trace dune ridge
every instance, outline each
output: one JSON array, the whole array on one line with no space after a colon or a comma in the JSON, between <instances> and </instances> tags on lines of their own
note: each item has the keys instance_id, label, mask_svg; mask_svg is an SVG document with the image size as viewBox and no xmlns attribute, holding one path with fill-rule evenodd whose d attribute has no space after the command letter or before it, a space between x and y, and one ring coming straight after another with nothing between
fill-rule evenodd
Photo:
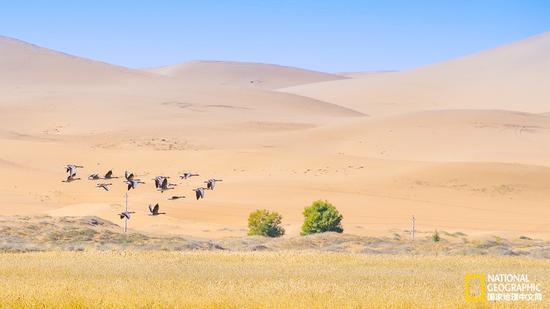
<instances>
[{"instance_id":1,"label":"dune ridge","mask_svg":"<svg viewBox=\"0 0 550 309\"><path fill-rule=\"evenodd\" d=\"M95 187L95 182L86 180L87 175L112 170L119 177L128 169L147 179L166 174L177 180L178 173L189 170L202 174L199 180L179 181L175 194L187 195L187 199L168 202L168 195L156 192L150 183L130 192L131 207L137 212L130 225L136 232L160 235L185 235L215 239L245 236L247 214L262 207L282 213L288 237L299 235L303 207L320 198L333 202L344 216L344 233L372 237L409 229L411 216L416 215L419 229L428 233L437 229L479 237L549 237L550 229L545 220L550 214L547 205L550 189L544 182L550 177L550 121L548 105L550 69L550 37L547 33L507 46L415 70L362 75L353 78L267 64L216 62L194 62L143 71L74 57L4 37L0 39L0 173L0 186L6 215L96 216L120 224L117 214L122 208L126 187L119 178L107 192ZM210 177L224 178L224 182L202 201L192 199L192 189ZM66 176L63 167L70 162L86 166L77 173L83 180L62 184ZM166 215L156 218L146 216L147 204L159 202Z\"/></svg>"},{"instance_id":2,"label":"dune ridge","mask_svg":"<svg viewBox=\"0 0 550 309\"><path fill-rule=\"evenodd\" d=\"M549 113L548 98L550 91L546 85L550 82L550 32L546 32L527 39L471 55L407 71L373 75L362 78L324 82L287 88L282 91L298 94L341 105L372 115L384 115L423 110L446 109L491 109L510 110L535 113Z\"/></svg>"},{"instance_id":3,"label":"dune ridge","mask_svg":"<svg viewBox=\"0 0 550 309\"><path fill-rule=\"evenodd\" d=\"M292 67L261 63L240 62L230 61L214 61L196 60L172 65L153 68L147 68L143 71L150 72L172 77L177 79L183 83L204 83L214 85L226 85L242 87L252 87L269 89L273 89L317 82L343 79L348 78L343 76Z\"/></svg>"}]
</instances>

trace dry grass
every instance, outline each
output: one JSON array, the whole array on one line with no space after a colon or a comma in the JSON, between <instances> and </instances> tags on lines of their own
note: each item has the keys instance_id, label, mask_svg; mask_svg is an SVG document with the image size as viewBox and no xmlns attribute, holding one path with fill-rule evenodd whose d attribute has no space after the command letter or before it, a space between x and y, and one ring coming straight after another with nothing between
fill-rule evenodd
<instances>
[{"instance_id":1,"label":"dry grass","mask_svg":"<svg viewBox=\"0 0 550 309\"><path fill-rule=\"evenodd\" d=\"M186 307L233 308L251 307L262 308L303 307L307 308L324 307L340 308L353 307L457 307L476 304L466 303L463 298L464 273L499 272L528 273L531 280L543 284L543 294L550 285L550 261L516 257L441 257L371 256L337 253L297 252L170 252L148 251L91 252L0 253L0 306L9 308L40 307L71 308L75 307L132 308ZM542 305L550 306L546 298Z\"/></svg>"}]
</instances>

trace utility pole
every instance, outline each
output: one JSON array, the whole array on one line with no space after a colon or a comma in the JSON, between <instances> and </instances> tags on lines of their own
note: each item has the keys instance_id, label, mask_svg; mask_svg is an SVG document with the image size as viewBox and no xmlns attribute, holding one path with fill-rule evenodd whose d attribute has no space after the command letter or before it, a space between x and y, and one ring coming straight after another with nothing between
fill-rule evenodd
<instances>
[{"instance_id":1,"label":"utility pole","mask_svg":"<svg viewBox=\"0 0 550 309\"><path fill-rule=\"evenodd\" d=\"M126 191L125 198L125 212L128 213L128 194ZM127 228L128 218L126 217L125 216L124 232L125 233L127 232Z\"/></svg>"},{"instance_id":2,"label":"utility pole","mask_svg":"<svg viewBox=\"0 0 550 309\"><path fill-rule=\"evenodd\" d=\"M415 239L415 217L413 214L412 219L412 231L411 229L412 238L413 242Z\"/></svg>"}]
</instances>

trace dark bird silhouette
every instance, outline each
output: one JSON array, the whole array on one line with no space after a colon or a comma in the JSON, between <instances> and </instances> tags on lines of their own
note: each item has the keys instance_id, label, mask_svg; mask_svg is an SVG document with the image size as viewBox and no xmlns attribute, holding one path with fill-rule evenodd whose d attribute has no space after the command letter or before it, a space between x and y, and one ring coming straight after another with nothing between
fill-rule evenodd
<instances>
[{"instance_id":1,"label":"dark bird silhouette","mask_svg":"<svg viewBox=\"0 0 550 309\"><path fill-rule=\"evenodd\" d=\"M198 200L202 198L203 200L205 193L205 188L201 187L197 188L192 190L195 191L197 201Z\"/></svg>"},{"instance_id":2,"label":"dark bird silhouette","mask_svg":"<svg viewBox=\"0 0 550 309\"><path fill-rule=\"evenodd\" d=\"M66 182L68 183L74 181L80 180L80 178L76 178L76 173L71 175L70 175L66 178L67 179L61 182Z\"/></svg>"},{"instance_id":3,"label":"dark bird silhouette","mask_svg":"<svg viewBox=\"0 0 550 309\"><path fill-rule=\"evenodd\" d=\"M167 190L174 189L174 186L176 186L176 184L169 184L167 178L164 178L158 190L162 193Z\"/></svg>"},{"instance_id":4,"label":"dark bird silhouette","mask_svg":"<svg viewBox=\"0 0 550 309\"><path fill-rule=\"evenodd\" d=\"M96 185L96 187L101 188L102 188L106 191L109 191L108 185L109 186L113 185L110 183L100 183Z\"/></svg>"},{"instance_id":5,"label":"dark bird silhouette","mask_svg":"<svg viewBox=\"0 0 550 309\"><path fill-rule=\"evenodd\" d=\"M203 182L206 183L208 191L209 190L214 190L216 183L216 182L220 182L224 180L221 179L209 179L206 181Z\"/></svg>"},{"instance_id":6,"label":"dark bird silhouette","mask_svg":"<svg viewBox=\"0 0 550 309\"><path fill-rule=\"evenodd\" d=\"M126 171L125 172L125 178L128 182L129 181L134 179L134 174L130 172Z\"/></svg>"},{"instance_id":7,"label":"dark bird silhouette","mask_svg":"<svg viewBox=\"0 0 550 309\"><path fill-rule=\"evenodd\" d=\"M104 179L110 179L119 178L114 176L113 177L113 173L112 170L110 170L104 175Z\"/></svg>"},{"instance_id":8,"label":"dark bird silhouette","mask_svg":"<svg viewBox=\"0 0 550 309\"><path fill-rule=\"evenodd\" d=\"M157 176L154 178L153 179L155 183L155 187L156 189L160 188L161 184L165 177L163 176Z\"/></svg>"},{"instance_id":9,"label":"dark bird silhouette","mask_svg":"<svg viewBox=\"0 0 550 309\"><path fill-rule=\"evenodd\" d=\"M90 180L99 180L100 178L100 176L99 175L94 173L94 174L89 175L88 178Z\"/></svg>"},{"instance_id":10,"label":"dark bird silhouette","mask_svg":"<svg viewBox=\"0 0 550 309\"><path fill-rule=\"evenodd\" d=\"M159 212L159 204L157 203L154 207L151 205L149 205L149 207L150 215L154 216L162 214L167 214L163 212L164 213Z\"/></svg>"},{"instance_id":11,"label":"dark bird silhouette","mask_svg":"<svg viewBox=\"0 0 550 309\"><path fill-rule=\"evenodd\" d=\"M179 199L186 198L185 196L172 196L167 199L169 200L175 200Z\"/></svg>"},{"instance_id":12,"label":"dark bird silhouette","mask_svg":"<svg viewBox=\"0 0 550 309\"><path fill-rule=\"evenodd\" d=\"M197 174L189 172L186 172L182 174L179 177L182 179L187 179L191 177L198 176L200 175L198 174Z\"/></svg>"},{"instance_id":13,"label":"dark bird silhouette","mask_svg":"<svg viewBox=\"0 0 550 309\"><path fill-rule=\"evenodd\" d=\"M138 179L134 179L132 176L132 179L125 182L128 184L127 190L134 189L139 185L137 184L144 184L146 183Z\"/></svg>"},{"instance_id":14,"label":"dark bird silhouette","mask_svg":"<svg viewBox=\"0 0 550 309\"><path fill-rule=\"evenodd\" d=\"M77 168L83 168L83 166L73 164L69 164L65 167L67 173L69 173L69 175L77 174L76 173Z\"/></svg>"},{"instance_id":15,"label":"dark bird silhouette","mask_svg":"<svg viewBox=\"0 0 550 309\"><path fill-rule=\"evenodd\" d=\"M175 184L171 184L168 182L168 178L170 177L162 176L158 176L153 179L155 182L155 186L159 192L160 191L162 193L167 190L174 189L173 187L177 185Z\"/></svg>"},{"instance_id":16,"label":"dark bird silhouette","mask_svg":"<svg viewBox=\"0 0 550 309\"><path fill-rule=\"evenodd\" d=\"M133 212L126 211L122 212L118 214L120 218L121 219L125 219L123 218L129 219L131 218L131 214L136 213L134 212Z\"/></svg>"}]
</instances>

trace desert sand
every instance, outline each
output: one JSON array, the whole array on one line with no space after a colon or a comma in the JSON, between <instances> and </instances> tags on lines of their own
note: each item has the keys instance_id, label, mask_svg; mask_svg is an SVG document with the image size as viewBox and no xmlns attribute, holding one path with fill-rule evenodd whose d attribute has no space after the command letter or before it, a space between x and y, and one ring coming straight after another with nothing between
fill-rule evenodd
<instances>
[{"instance_id":1,"label":"desert sand","mask_svg":"<svg viewBox=\"0 0 550 309\"><path fill-rule=\"evenodd\" d=\"M132 171L147 183L129 192L129 208L137 212L130 222L130 228L140 232L214 238L246 235L248 213L262 207L282 213L288 238L299 234L303 208L318 199L328 199L343 213L344 233L368 236L408 231L413 214L419 231L443 230L478 237L495 236L549 238L550 192L550 32L515 43L454 60L402 72L331 74L273 65L216 61L197 61L159 68L131 69L68 55L6 37L0 37L0 187L4 215L94 216L122 224L117 215L123 208L126 188L122 178L125 170ZM85 179L90 173L105 173L112 168L116 177L109 193L95 187L95 182ZM205 200L194 200L192 189L211 177L224 179L214 191L207 191ZM166 174L179 186L167 192L155 192L152 177ZM82 164L85 168L77 170L80 181L64 183L66 163ZM147 205L158 202L167 215L148 217ZM182 181L177 178L179 171L199 172L201 176ZM187 198L169 202L168 196L184 194Z\"/></svg>"},{"instance_id":2,"label":"desert sand","mask_svg":"<svg viewBox=\"0 0 550 309\"><path fill-rule=\"evenodd\" d=\"M318 72L297 68L270 64L220 61L191 61L178 64L154 68L146 68L145 71L171 77L178 80L182 83L189 84L203 84L223 86L248 87L271 89L276 89L280 88L327 81L346 79L348 76L337 74L333 74ZM351 73L349 77L354 77Z\"/></svg>"}]
</instances>

